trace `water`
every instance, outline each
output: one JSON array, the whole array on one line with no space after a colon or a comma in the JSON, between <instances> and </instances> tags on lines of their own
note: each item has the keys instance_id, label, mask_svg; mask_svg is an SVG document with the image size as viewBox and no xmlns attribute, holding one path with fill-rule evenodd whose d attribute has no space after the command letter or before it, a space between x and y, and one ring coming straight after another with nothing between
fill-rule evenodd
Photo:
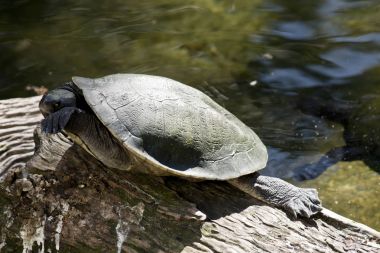
<instances>
[{"instance_id":1,"label":"water","mask_svg":"<svg viewBox=\"0 0 380 253\"><path fill-rule=\"evenodd\" d=\"M169 77L184 82L204 91L254 129L269 148L271 160L265 173L291 180L299 179L306 168L318 174L335 162L323 156L327 153L348 160L359 160L363 163L353 163L353 170L330 168L317 179L297 184L323 188L319 190L326 206L350 217L380 229L379 205L380 181L378 164L380 135L379 117L380 113L379 91L380 75L380 35L378 14L380 10L379 1L320 0L305 2L290 0L250 0L228 1L197 0L181 1L146 0L134 1L129 0L95 1L14 0L0 2L0 99L35 95L24 88L30 85L51 88L64 82L74 75L96 77L118 72L155 74ZM363 202L363 195L345 189L345 178L360 188L367 198ZM336 196L346 194L336 203ZM343 152L339 147L350 147Z\"/></svg>"}]
</instances>

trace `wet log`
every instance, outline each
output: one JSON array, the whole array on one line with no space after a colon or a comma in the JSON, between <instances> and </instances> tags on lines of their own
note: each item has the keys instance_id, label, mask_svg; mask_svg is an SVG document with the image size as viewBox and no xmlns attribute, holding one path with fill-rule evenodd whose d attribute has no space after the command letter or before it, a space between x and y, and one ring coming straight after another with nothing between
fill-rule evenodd
<instances>
[{"instance_id":1,"label":"wet log","mask_svg":"<svg viewBox=\"0 0 380 253\"><path fill-rule=\"evenodd\" d=\"M41 118L37 108L40 97L0 100L0 252L179 252L380 252L380 233L370 228L340 216L326 209L311 219L293 219L281 210L267 205L241 192L224 182L204 182L194 183L171 177L163 178L145 175L132 174L107 168L62 134L49 136L41 133L37 125Z\"/></svg>"}]
</instances>

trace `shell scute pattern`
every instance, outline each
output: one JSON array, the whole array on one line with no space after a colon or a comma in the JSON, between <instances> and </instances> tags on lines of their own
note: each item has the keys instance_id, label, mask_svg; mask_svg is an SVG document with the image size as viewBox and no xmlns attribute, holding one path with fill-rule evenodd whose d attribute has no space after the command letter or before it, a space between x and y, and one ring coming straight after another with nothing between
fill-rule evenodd
<instances>
[{"instance_id":1,"label":"shell scute pattern","mask_svg":"<svg viewBox=\"0 0 380 253\"><path fill-rule=\"evenodd\" d=\"M267 160L266 149L254 132L234 116L203 93L193 88L167 78L143 75L119 74L93 80L93 85L83 85L76 83L82 90L86 100L100 119L109 129L116 139L122 140L127 148L135 148L142 152L137 154L150 162L155 169L168 171L181 176L205 179L218 179L223 180L251 173L264 167ZM141 140L140 144L136 146L136 140Z\"/></svg>"}]
</instances>

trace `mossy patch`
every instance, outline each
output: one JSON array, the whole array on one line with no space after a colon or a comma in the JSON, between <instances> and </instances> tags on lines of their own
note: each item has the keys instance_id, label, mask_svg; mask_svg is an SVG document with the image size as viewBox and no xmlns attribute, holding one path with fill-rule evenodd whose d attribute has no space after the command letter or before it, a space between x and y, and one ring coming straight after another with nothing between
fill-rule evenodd
<instances>
[{"instance_id":1,"label":"mossy patch","mask_svg":"<svg viewBox=\"0 0 380 253\"><path fill-rule=\"evenodd\" d=\"M328 168L326 172L317 179L307 182L302 186L307 187L314 187L318 189L323 206L351 219L366 224L375 229L380 230L380 200L379 196L380 192L380 175L367 166L363 161L355 161L353 162L340 162Z\"/></svg>"}]
</instances>

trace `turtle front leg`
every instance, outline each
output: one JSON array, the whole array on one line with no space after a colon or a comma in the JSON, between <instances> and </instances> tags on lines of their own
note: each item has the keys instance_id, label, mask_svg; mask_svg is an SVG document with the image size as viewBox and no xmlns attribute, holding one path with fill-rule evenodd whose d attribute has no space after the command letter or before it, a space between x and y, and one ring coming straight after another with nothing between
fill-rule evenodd
<instances>
[{"instance_id":1,"label":"turtle front leg","mask_svg":"<svg viewBox=\"0 0 380 253\"><path fill-rule=\"evenodd\" d=\"M315 189L307 188L305 189L297 187L278 178L263 176L258 173L252 174L235 179L229 180L232 185L256 198L257 198L267 203L281 208L288 212L295 217L303 216L308 218L322 210L321 202L318 197L318 193Z\"/></svg>"},{"instance_id":2,"label":"turtle front leg","mask_svg":"<svg viewBox=\"0 0 380 253\"><path fill-rule=\"evenodd\" d=\"M78 112L82 112L83 111L78 108L74 107L64 107L64 108L49 114L43 119L41 123L42 131L46 133L53 134L55 134L59 132L65 128L73 114Z\"/></svg>"}]
</instances>

